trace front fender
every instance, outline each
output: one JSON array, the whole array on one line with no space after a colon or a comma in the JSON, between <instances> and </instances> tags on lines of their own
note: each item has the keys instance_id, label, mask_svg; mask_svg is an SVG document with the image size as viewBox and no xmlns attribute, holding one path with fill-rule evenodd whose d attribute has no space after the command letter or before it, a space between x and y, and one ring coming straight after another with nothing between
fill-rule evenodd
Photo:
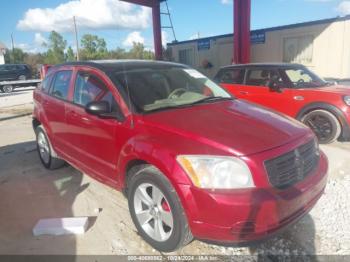
<instances>
[{"instance_id":1,"label":"front fender","mask_svg":"<svg viewBox=\"0 0 350 262\"><path fill-rule=\"evenodd\" d=\"M161 140L147 136L138 136L130 139L123 147L120 153L117 165L118 175L118 184L121 189L125 188L126 182L125 180L127 172L128 165L133 161L142 161L154 166L157 168L165 175L175 188L178 187L175 185L182 184L191 185L192 183L189 178L177 162L176 159L176 154L167 146Z\"/></svg>"}]
</instances>

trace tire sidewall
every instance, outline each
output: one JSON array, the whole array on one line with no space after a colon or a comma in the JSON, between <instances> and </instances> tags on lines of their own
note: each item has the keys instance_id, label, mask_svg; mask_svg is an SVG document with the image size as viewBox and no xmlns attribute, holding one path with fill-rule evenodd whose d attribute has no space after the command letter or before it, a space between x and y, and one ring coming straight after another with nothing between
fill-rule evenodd
<instances>
[{"instance_id":1,"label":"tire sidewall","mask_svg":"<svg viewBox=\"0 0 350 262\"><path fill-rule=\"evenodd\" d=\"M51 147L50 143L46 134L41 126L40 126L36 128L36 137L37 151L39 155L40 160L44 166L45 168L50 169L51 165L52 158L51 153ZM42 159L42 157L40 153L40 149L38 143L38 137L39 133L43 133L44 136L48 144L49 152L49 159L48 163L44 163L46 162Z\"/></svg>"},{"instance_id":2,"label":"tire sidewall","mask_svg":"<svg viewBox=\"0 0 350 262\"><path fill-rule=\"evenodd\" d=\"M337 118L331 113L327 111L323 110L315 110L307 114L302 118L302 122L309 127L310 127L306 122L306 120L310 117L317 115L321 115L322 117L326 117L330 122L332 126L332 134L327 140L321 141L319 139L319 143L322 144L328 144L334 142L340 137L341 133L341 126Z\"/></svg>"},{"instance_id":3,"label":"tire sidewall","mask_svg":"<svg viewBox=\"0 0 350 262\"><path fill-rule=\"evenodd\" d=\"M148 168L144 168L132 176L130 180L128 194L128 203L131 216L134 223L138 231L143 239L147 242L153 247L158 250L166 252L170 252L178 248L181 243L182 236L184 227L183 222L181 218L182 214L175 191L165 177L161 175L154 172ZM147 234L140 225L136 216L134 206L134 194L138 186L144 183L149 183L154 185L160 189L164 195L168 202L173 216L174 225L173 230L170 237L166 241L162 242L156 241Z\"/></svg>"}]
</instances>

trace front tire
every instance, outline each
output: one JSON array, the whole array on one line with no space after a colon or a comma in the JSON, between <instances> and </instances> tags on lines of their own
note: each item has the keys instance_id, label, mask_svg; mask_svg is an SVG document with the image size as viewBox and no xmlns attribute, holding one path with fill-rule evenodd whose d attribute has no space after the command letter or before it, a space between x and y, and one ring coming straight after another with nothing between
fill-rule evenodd
<instances>
[{"instance_id":1,"label":"front tire","mask_svg":"<svg viewBox=\"0 0 350 262\"><path fill-rule=\"evenodd\" d=\"M52 147L42 126L38 126L36 129L36 133L37 149L39 156L40 159L45 168L53 170L53 169L57 169L63 166L65 163L64 161L58 158L53 156Z\"/></svg>"},{"instance_id":2,"label":"front tire","mask_svg":"<svg viewBox=\"0 0 350 262\"><path fill-rule=\"evenodd\" d=\"M188 244L193 238L183 208L176 192L166 177L157 169L150 165L143 165L132 169L129 173L131 176L128 183L128 200L130 213L133 221L141 237L153 247L158 250L164 252L170 252L178 249Z\"/></svg>"},{"instance_id":3,"label":"front tire","mask_svg":"<svg viewBox=\"0 0 350 262\"><path fill-rule=\"evenodd\" d=\"M316 135L318 139L320 144L328 144L336 141L340 137L342 130L341 125L337 118L331 113L325 110L315 110L305 115L302 119L302 122L306 125L311 128Z\"/></svg>"}]
</instances>

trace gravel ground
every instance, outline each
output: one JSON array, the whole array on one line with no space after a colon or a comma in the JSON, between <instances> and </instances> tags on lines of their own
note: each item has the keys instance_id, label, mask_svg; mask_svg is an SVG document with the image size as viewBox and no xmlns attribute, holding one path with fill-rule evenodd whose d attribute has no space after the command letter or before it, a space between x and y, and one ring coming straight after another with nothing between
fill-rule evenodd
<instances>
[{"instance_id":1,"label":"gravel ground","mask_svg":"<svg viewBox=\"0 0 350 262\"><path fill-rule=\"evenodd\" d=\"M0 92L0 119L10 118L15 116L29 114L33 111L33 102L32 98L33 94L32 92L35 87L26 87L24 88L17 88L11 93L4 93Z\"/></svg>"},{"instance_id":2,"label":"gravel ground","mask_svg":"<svg viewBox=\"0 0 350 262\"><path fill-rule=\"evenodd\" d=\"M34 135L31 128L31 116L25 116L0 122L0 133L8 135L0 137L0 254L131 254L158 255L159 253L146 244L137 234L130 218L126 201L122 194L98 182L70 167L54 171L48 171L44 169L38 159L36 152L32 151L34 143ZM186 247L173 254L184 255L252 255L254 261L258 254L291 255L307 254L312 255L350 255L350 196L347 192L350 187L350 143L337 143L332 145L322 147L330 160L329 180L325 193L312 211L296 224L281 234L263 243L248 247L226 247L207 244L196 240ZM38 218L62 216L90 216L90 228L84 236L62 236L58 237L48 236L33 237L31 231ZM31 105L31 89L8 96L0 95L0 118L10 110L14 111L24 105Z\"/></svg>"}]
</instances>

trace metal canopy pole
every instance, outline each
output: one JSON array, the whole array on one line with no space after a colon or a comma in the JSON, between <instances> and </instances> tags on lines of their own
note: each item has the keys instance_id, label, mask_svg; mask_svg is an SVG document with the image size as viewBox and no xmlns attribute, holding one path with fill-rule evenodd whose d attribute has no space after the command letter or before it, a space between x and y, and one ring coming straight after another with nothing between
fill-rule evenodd
<instances>
[{"instance_id":1,"label":"metal canopy pole","mask_svg":"<svg viewBox=\"0 0 350 262\"><path fill-rule=\"evenodd\" d=\"M160 2L162 2L165 0L120 0L122 1L131 3L139 5L146 6L152 8L153 28L154 41L155 57L158 60L162 60L162 44L161 25L160 6Z\"/></svg>"},{"instance_id":2,"label":"metal canopy pole","mask_svg":"<svg viewBox=\"0 0 350 262\"><path fill-rule=\"evenodd\" d=\"M233 54L234 54L233 58L234 63L239 64L250 63L250 52L251 48L250 35L250 30L251 8L251 0L234 0L234 41Z\"/></svg>"}]
</instances>

